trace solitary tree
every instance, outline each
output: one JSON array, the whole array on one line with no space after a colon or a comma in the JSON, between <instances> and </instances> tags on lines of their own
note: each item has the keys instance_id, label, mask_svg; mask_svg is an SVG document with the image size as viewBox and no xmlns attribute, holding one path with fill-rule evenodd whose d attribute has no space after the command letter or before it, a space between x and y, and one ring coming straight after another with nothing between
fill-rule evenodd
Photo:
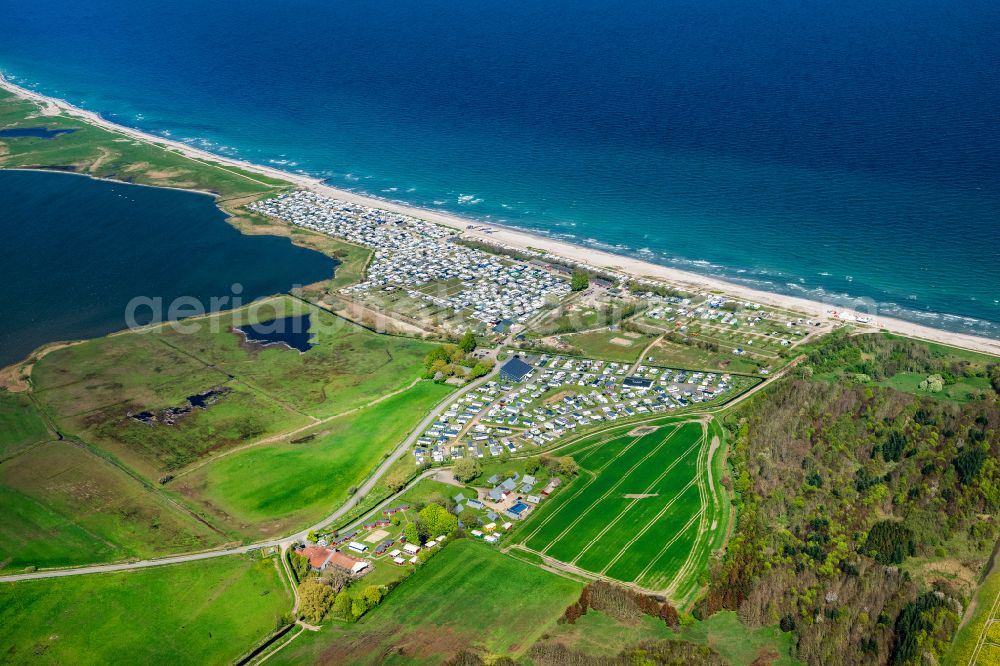
<instances>
[{"instance_id":1,"label":"solitary tree","mask_svg":"<svg viewBox=\"0 0 1000 666\"><path fill-rule=\"evenodd\" d=\"M573 476L577 474L579 467L575 460L569 456L560 458L560 471L567 476Z\"/></svg>"},{"instance_id":2,"label":"solitary tree","mask_svg":"<svg viewBox=\"0 0 1000 666\"><path fill-rule=\"evenodd\" d=\"M587 289L589 286L589 274L585 271L581 270L577 270L572 274L571 285L571 291L581 291Z\"/></svg>"}]
</instances>

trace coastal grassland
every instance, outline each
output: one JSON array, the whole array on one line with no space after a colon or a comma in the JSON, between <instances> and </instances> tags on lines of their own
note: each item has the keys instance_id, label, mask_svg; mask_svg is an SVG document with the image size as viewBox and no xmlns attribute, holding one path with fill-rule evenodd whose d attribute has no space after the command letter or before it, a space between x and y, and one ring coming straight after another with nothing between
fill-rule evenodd
<instances>
[{"instance_id":1,"label":"coastal grassland","mask_svg":"<svg viewBox=\"0 0 1000 666\"><path fill-rule=\"evenodd\" d=\"M250 439L308 423L307 417L296 413L255 389L167 343L161 330L111 335L57 350L39 360L32 374L34 393L39 403L60 427L100 446L151 479L195 461L207 452L226 448ZM129 413L185 406L188 397L218 386L226 386L233 391L205 410L195 410L177 420L175 425L141 423L129 417Z\"/></svg>"},{"instance_id":2,"label":"coastal grassland","mask_svg":"<svg viewBox=\"0 0 1000 666\"><path fill-rule=\"evenodd\" d=\"M947 399L954 402L963 403L978 400L979 396L992 394L992 389L990 381L987 377L961 376L945 384L941 390L935 393L935 397ZM917 395L930 393L921 387L922 382L928 379L928 374L909 372L902 372L890 378L875 383L906 393Z\"/></svg>"},{"instance_id":3,"label":"coastal grassland","mask_svg":"<svg viewBox=\"0 0 1000 666\"><path fill-rule=\"evenodd\" d=\"M20 393L12 393L5 391L0 391L0 462L35 444L45 441L51 437L46 424L27 395Z\"/></svg>"},{"instance_id":4,"label":"coastal grassland","mask_svg":"<svg viewBox=\"0 0 1000 666\"><path fill-rule=\"evenodd\" d=\"M52 138L21 137L0 139L0 144L6 149L0 156L0 168L52 168L141 184L197 190L215 193L223 199L262 195L278 191L288 186L285 182L230 166L186 156L175 149L150 141L141 141L133 137L92 124L82 119L64 115L40 115L38 103L20 98L8 91L0 89L0 128L26 128L71 129L75 131Z\"/></svg>"},{"instance_id":5,"label":"coastal grassland","mask_svg":"<svg viewBox=\"0 0 1000 666\"><path fill-rule=\"evenodd\" d=\"M447 545L424 566L392 592L382 604L353 625L333 625L319 633L304 636L268 661L280 664L312 663L327 664L438 664L462 648L473 647L495 654L520 655L546 631L553 627L565 608L579 596L582 585L512 558L487 545L461 538Z\"/></svg>"},{"instance_id":6,"label":"coastal grassland","mask_svg":"<svg viewBox=\"0 0 1000 666\"><path fill-rule=\"evenodd\" d=\"M282 297L238 311L220 314L194 333L181 333L165 327L163 341L208 366L235 377L296 410L318 418L328 417L355 409L408 386L422 374L424 358L433 347L431 343L395 336L379 335L312 305L290 297ZM280 346L273 346L262 349L248 349L239 335L229 332L232 327L306 313L310 313L314 347L301 354Z\"/></svg>"},{"instance_id":7,"label":"coastal grassland","mask_svg":"<svg viewBox=\"0 0 1000 666\"><path fill-rule=\"evenodd\" d=\"M948 400L960 404L997 398L1000 385L1000 357L881 332L852 335L849 330L842 330L802 347L808 354L808 364L814 378L828 382L849 381L856 384L887 387L905 393ZM941 382L938 386L928 386L934 378Z\"/></svg>"},{"instance_id":8,"label":"coastal grassland","mask_svg":"<svg viewBox=\"0 0 1000 666\"><path fill-rule=\"evenodd\" d=\"M721 464L716 455L721 447L720 430L697 421L682 423L665 419L665 425L651 432L624 432L618 428L600 436L588 437L560 452L574 457L582 470L579 476L530 516L514 537L526 549L589 572L663 592L676 602L689 601L698 591L697 578L713 549L720 546L728 523L730 507L722 489L716 487L721 478ZM714 473L708 477L710 463Z\"/></svg>"},{"instance_id":9,"label":"coastal grassland","mask_svg":"<svg viewBox=\"0 0 1000 666\"><path fill-rule=\"evenodd\" d=\"M575 652L594 657L613 657L624 647L645 641L668 640L679 640L710 647L734 665L767 664L774 666L795 666L801 662L791 657L791 634L781 632L776 625L752 628L742 624L734 612L719 612L705 620L674 629L667 627L663 622L645 615L639 621L631 623L621 622L602 612L590 611L573 624L561 623L546 631L548 637L539 642L539 647L554 644L563 644Z\"/></svg>"},{"instance_id":10,"label":"coastal grassland","mask_svg":"<svg viewBox=\"0 0 1000 666\"><path fill-rule=\"evenodd\" d=\"M53 441L36 446L0 464L0 503L3 519L0 523L0 570L20 570L30 566L42 568L76 565L199 550L220 544L224 538L155 492L148 489L120 469L83 448L65 441Z\"/></svg>"},{"instance_id":11,"label":"coastal grassland","mask_svg":"<svg viewBox=\"0 0 1000 666\"><path fill-rule=\"evenodd\" d=\"M644 334L638 334L626 331L601 329L601 330L573 334L561 335L559 340L576 348L586 357L615 362L631 363L637 361L645 348L654 340L656 336Z\"/></svg>"},{"instance_id":12,"label":"coastal grassland","mask_svg":"<svg viewBox=\"0 0 1000 666\"><path fill-rule=\"evenodd\" d=\"M209 455L306 426L315 420L349 412L410 387L420 375L430 343L393 336L378 335L292 297L276 297L237 310L185 321L182 329L167 325L109 336L56 350L37 361L32 376L36 399L59 425L108 451L152 480L167 472L175 472ZM233 327L309 313L315 346L303 354L281 345L247 345ZM232 391L204 410L197 409L177 420L174 425L140 423L127 414L187 405L187 397L221 385Z\"/></svg>"},{"instance_id":13,"label":"coastal grassland","mask_svg":"<svg viewBox=\"0 0 1000 666\"><path fill-rule=\"evenodd\" d=\"M293 440L259 445L210 462L167 486L209 514L249 535L272 536L319 519L346 500L349 490L359 485L406 436L431 408L447 396L452 388L425 380L402 392L371 406L327 422Z\"/></svg>"},{"instance_id":14,"label":"coastal grassland","mask_svg":"<svg viewBox=\"0 0 1000 666\"><path fill-rule=\"evenodd\" d=\"M271 559L253 560L240 557L227 557L115 574L100 574L0 584L0 660L7 664L104 664L121 662L187 664L230 663L275 629L278 619L291 608L291 598Z\"/></svg>"},{"instance_id":15,"label":"coastal grassland","mask_svg":"<svg viewBox=\"0 0 1000 666\"><path fill-rule=\"evenodd\" d=\"M966 612L963 624L955 636L948 650L943 656L942 663L948 666L985 666L996 662L989 660L989 650L983 650L987 641L1000 644L1000 638L995 634L1000 624L1000 568L995 566L976 592Z\"/></svg>"}]
</instances>

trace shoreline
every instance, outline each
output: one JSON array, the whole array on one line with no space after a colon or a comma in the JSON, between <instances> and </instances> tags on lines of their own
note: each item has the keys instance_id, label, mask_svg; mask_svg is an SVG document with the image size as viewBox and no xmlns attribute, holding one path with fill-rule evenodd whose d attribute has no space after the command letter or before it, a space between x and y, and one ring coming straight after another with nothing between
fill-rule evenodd
<instances>
[{"instance_id":1,"label":"shoreline","mask_svg":"<svg viewBox=\"0 0 1000 666\"><path fill-rule=\"evenodd\" d=\"M97 113L81 109L63 100L46 96L15 84L0 74L0 87L17 96L40 104L40 116L65 115L129 137L138 141L171 150L192 159L214 163L221 169L228 166L280 180L327 197L418 218L457 230L464 237L525 250L539 250L585 266L624 273L636 279L646 278L665 281L684 290L719 292L745 300L799 312L808 316L838 323L848 323L830 316L832 311L845 312L853 309L795 296L756 289L718 278L578 245L508 226L398 203L333 187L317 178L215 154L176 140L163 138L104 119ZM936 328L863 310L862 314L871 318L871 324L857 325L863 330L884 330L905 336L974 351L1000 356L1000 340ZM858 303L868 304L860 297Z\"/></svg>"}]
</instances>

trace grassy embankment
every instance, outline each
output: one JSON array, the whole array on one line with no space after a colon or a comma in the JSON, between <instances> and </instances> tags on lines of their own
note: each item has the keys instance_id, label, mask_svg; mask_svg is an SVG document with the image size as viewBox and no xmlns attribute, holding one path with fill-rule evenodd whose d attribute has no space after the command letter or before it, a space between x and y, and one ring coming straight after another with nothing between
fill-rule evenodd
<instances>
[{"instance_id":1,"label":"grassy embankment","mask_svg":"<svg viewBox=\"0 0 1000 666\"><path fill-rule=\"evenodd\" d=\"M238 556L131 572L0 584L0 661L7 664L97 664L120 663L218 664L231 662L276 628L280 617L291 610L291 595L270 559L252 561Z\"/></svg>"},{"instance_id":2,"label":"grassy embankment","mask_svg":"<svg viewBox=\"0 0 1000 666\"><path fill-rule=\"evenodd\" d=\"M776 625L754 628L742 624L734 612L720 612L703 621L699 621L673 630L654 618L646 617L635 623L622 623L603 613L592 611L577 620L575 624L557 624L547 631L548 638L541 641L542 645L560 643L570 646L577 652L592 656L614 657L624 646L639 644L644 641L679 640L710 647L735 666L745 666L753 664L767 664L771 666L793 666L802 663L791 657L791 634L782 632Z\"/></svg>"},{"instance_id":3,"label":"grassy embankment","mask_svg":"<svg viewBox=\"0 0 1000 666\"><path fill-rule=\"evenodd\" d=\"M1000 662L1000 604L1000 571L995 565L993 570L986 578L977 591L967 611L965 622L954 638L942 661L947 666L985 666Z\"/></svg>"}]
</instances>

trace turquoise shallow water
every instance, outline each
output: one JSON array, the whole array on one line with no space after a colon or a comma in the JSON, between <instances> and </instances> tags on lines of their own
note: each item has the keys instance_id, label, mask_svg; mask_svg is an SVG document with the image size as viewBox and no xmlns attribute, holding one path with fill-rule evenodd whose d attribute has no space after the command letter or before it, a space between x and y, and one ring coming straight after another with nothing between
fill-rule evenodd
<instances>
[{"instance_id":1,"label":"turquoise shallow water","mask_svg":"<svg viewBox=\"0 0 1000 666\"><path fill-rule=\"evenodd\" d=\"M639 2L541 0L534 2L323 3L301 0L265 5L224 0L209 2L131 3L101 0L83 10L67 0L0 1L6 21L0 37L0 68L17 80L128 124L227 154L328 178L332 185L503 223L749 284L953 329L1000 337L1000 129L994 116L1000 105L1000 14L991 0L824 3L818 0Z\"/></svg>"},{"instance_id":2,"label":"turquoise shallow water","mask_svg":"<svg viewBox=\"0 0 1000 666\"><path fill-rule=\"evenodd\" d=\"M162 307L140 304L134 310L136 324L148 324L157 310L161 320L171 317L170 306L183 296L213 310L211 298L218 298L221 308L232 307L238 297L243 303L328 277L334 272L334 261L316 252L293 246L287 238L242 235L228 224L210 196L195 193L106 182L69 174L22 171L0 171L0 238L0 301L5 315L0 330L0 367L19 360L44 342L95 337L126 328L129 303L136 298L162 299ZM190 313L186 306L178 314Z\"/></svg>"}]
</instances>

